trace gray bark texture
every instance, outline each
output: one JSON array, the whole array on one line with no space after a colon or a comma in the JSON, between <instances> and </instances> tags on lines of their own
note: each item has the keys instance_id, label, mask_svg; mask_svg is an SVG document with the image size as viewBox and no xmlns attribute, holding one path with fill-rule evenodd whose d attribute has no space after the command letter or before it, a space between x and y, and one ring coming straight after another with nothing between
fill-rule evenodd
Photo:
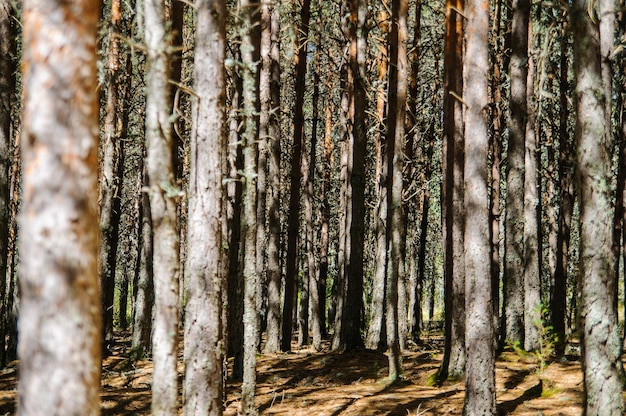
<instances>
[{"instance_id":1,"label":"gray bark texture","mask_svg":"<svg viewBox=\"0 0 626 416\"><path fill-rule=\"evenodd\" d=\"M279 63L280 53L280 20L279 7L275 6L270 11L271 29L270 72L270 84L271 104L273 111L271 111L268 129L268 181L267 199L268 219L267 265L268 299L267 324L265 352L278 352L280 348L280 291L281 281L280 248L281 244L280 237L281 232L280 215L280 182L281 136L279 115L280 101L280 67Z\"/></svg>"},{"instance_id":2,"label":"gray bark texture","mask_svg":"<svg viewBox=\"0 0 626 416\"><path fill-rule=\"evenodd\" d=\"M121 215L119 193L121 186L121 179L119 175L121 160L120 116L122 112L119 106L119 92L118 87L120 72L120 44L119 35L121 19L121 0L113 0L111 4L111 24L109 30L108 70L107 74L104 131L101 141L101 148L102 156L99 182L100 190L100 233L99 270L101 286L103 317L103 328L105 347L113 341L113 315L116 265L120 215Z\"/></svg>"},{"instance_id":3,"label":"gray bark texture","mask_svg":"<svg viewBox=\"0 0 626 416\"><path fill-rule=\"evenodd\" d=\"M23 41L24 53L23 74L24 97L22 135L23 181L23 201L20 219L20 261L21 305L19 324L19 415L99 415L100 364L101 354L101 314L97 262L99 238L97 188L98 164L98 114L96 37L100 10L98 1L52 1L28 0L23 2Z\"/></svg>"},{"instance_id":4,"label":"gray bark texture","mask_svg":"<svg viewBox=\"0 0 626 416\"><path fill-rule=\"evenodd\" d=\"M11 182L10 175L11 162L12 104L15 91L15 73L16 69L15 48L15 31L13 19L14 15L10 0L0 0L0 277L0 299L5 299L7 292L7 283L6 278L9 243L9 223L10 201L9 195ZM6 325L7 320L4 318L0 325L0 365L5 366L7 357L5 353ZM6 302L2 301L0 305L0 313L3 318L8 316Z\"/></svg>"},{"instance_id":5,"label":"gray bark texture","mask_svg":"<svg viewBox=\"0 0 626 416\"><path fill-rule=\"evenodd\" d=\"M175 184L172 152L173 148L168 77L169 60L168 39L166 29L164 0L146 0L144 5L145 17L145 36L147 48L146 99L146 124L145 129L147 182L144 186L149 194L153 231L153 261L155 305L152 339L154 368L152 388L152 414L157 415L170 415L178 412L178 381L177 366L178 356L179 296L179 244L177 224L177 199L181 193Z\"/></svg>"},{"instance_id":6,"label":"gray bark texture","mask_svg":"<svg viewBox=\"0 0 626 416\"><path fill-rule=\"evenodd\" d=\"M465 214L466 330L466 370L464 415L496 415L495 361L492 296L490 270L491 251L490 246L488 191L487 175L488 155L488 108L489 102L488 85L490 64L488 52L489 18L489 0L470 0L465 10L467 18L465 36L466 50L463 77L464 81L465 123Z\"/></svg>"},{"instance_id":7,"label":"gray bark texture","mask_svg":"<svg viewBox=\"0 0 626 416\"><path fill-rule=\"evenodd\" d=\"M190 169L187 247L187 272L184 349L185 374L184 415L221 415L223 407L223 362L225 351L224 326L222 319L222 302L225 279L223 263L226 259L222 246L223 156L226 141L225 132L225 71L224 67L226 6L224 0L205 0L197 2L196 37L194 67L194 89L196 96L192 112L193 122L190 150Z\"/></svg>"},{"instance_id":8,"label":"gray bark texture","mask_svg":"<svg viewBox=\"0 0 626 416\"><path fill-rule=\"evenodd\" d=\"M258 317L257 312L257 290L258 272L256 268L256 249L257 215L256 205L257 193L257 142L258 138L257 111L257 87L256 60L258 43L256 37L255 26L258 22L259 3L248 0L240 0L242 25L242 36L241 53L243 66L242 75L242 96L243 100L242 131L240 137L243 155L242 198L241 225L241 236L243 259L242 271L243 275L243 376L241 400L241 411L246 415L254 415L258 413L254 401L256 386L256 365Z\"/></svg>"},{"instance_id":9,"label":"gray bark texture","mask_svg":"<svg viewBox=\"0 0 626 416\"><path fill-rule=\"evenodd\" d=\"M622 415L624 408L621 379L623 372L621 357L622 346L618 328L615 292L616 279L613 270L614 255L611 249L612 230L611 201L611 141L605 123L605 94L602 81L600 45L600 34L597 22L588 13L589 7L587 0L575 0L572 9L572 20L574 32L574 68L576 84L575 95L577 117L575 131L577 163L576 180L580 197L581 229L580 234L580 276L582 297L581 306L583 348L584 398L584 415Z\"/></svg>"},{"instance_id":10,"label":"gray bark texture","mask_svg":"<svg viewBox=\"0 0 626 416\"><path fill-rule=\"evenodd\" d=\"M526 132L527 106L526 91L528 72L528 25L530 13L530 0L514 0L512 7L512 33L510 69L511 84L508 153L508 162L505 231L505 249L506 255L504 267L504 328L506 341L513 343L523 343L524 335L524 197L525 136Z\"/></svg>"},{"instance_id":11,"label":"gray bark texture","mask_svg":"<svg viewBox=\"0 0 626 416\"><path fill-rule=\"evenodd\" d=\"M145 167L141 167L138 177L138 184L137 188L138 194L139 216L138 236L139 244L137 260L135 269L136 277L134 313L133 320L132 351L131 358L136 359L143 358L151 349L152 315L154 300L153 261L153 242L149 195L141 190L146 180Z\"/></svg>"},{"instance_id":12,"label":"gray bark texture","mask_svg":"<svg viewBox=\"0 0 626 416\"><path fill-rule=\"evenodd\" d=\"M524 275L523 282L524 294L523 298L524 310L524 342L523 347L529 351L539 349L539 338L538 327L541 323L540 304L541 300L540 247L540 237L541 233L540 218L541 207L540 200L540 185L538 175L539 164L538 137L535 113L531 108L531 104L534 100L534 64L532 58L528 62L529 67L527 85L527 118L525 142L524 201L524 264L523 271ZM532 30L529 28L529 38L532 38Z\"/></svg>"},{"instance_id":13,"label":"gray bark texture","mask_svg":"<svg viewBox=\"0 0 626 416\"><path fill-rule=\"evenodd\" d=\"M387 230L390 246L387 271L386 300L386 325L389 365L389 381L394 382L402 375L402 363L400 350L399 313L399 285L404 291L404 268L402 250L402 239L401 232L404 228L404 216L402 196L403 188L404 147L408 68L407 49L408 36L407 31L408 2L404 0L392 0L392 28L390 38L390 66L388 136L388 181L389 181Z\"/></svg>"}]
</instances>

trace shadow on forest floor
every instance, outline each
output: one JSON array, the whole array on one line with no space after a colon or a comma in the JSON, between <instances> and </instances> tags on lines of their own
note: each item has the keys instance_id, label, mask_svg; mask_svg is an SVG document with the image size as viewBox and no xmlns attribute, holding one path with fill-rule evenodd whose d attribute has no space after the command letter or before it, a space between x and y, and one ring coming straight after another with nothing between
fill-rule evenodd
<instances>
[{"instance_id":1,"label":"shadow on forest floor","mask_svg":"<svg viewBox=\"0 0 626 416\"><path fill-rule=\"evenodd\" d=\"M387 357L383 353L367 350L342 354L325 350L318 352L294 345L292 353L276 354L258 355L257 402L261 414L293 416L420 415L461 415L464 397L464 381L448 382L440 387L429 386L428 380L439 367L442 346L439 338L432 336L419 346L414 346L403 354L404 380L392 385L386 385ZM578 415L582 413L582 375L579 362L570 359L550 363L539 376L537 363L508 351L499 356L496 366L498 415ZM152 365L148 360L131 363L127 358L129 350L129 338L120 336L111 356L104 360L102 378L102 415L150 415L150 389ZM0 416L15 414L17 362L0 371ZM224 414L230 416L236 415L239 403L240 382L228 382ZM182 362L179 368L182 375Z\"/></svg>"}]
</instances>

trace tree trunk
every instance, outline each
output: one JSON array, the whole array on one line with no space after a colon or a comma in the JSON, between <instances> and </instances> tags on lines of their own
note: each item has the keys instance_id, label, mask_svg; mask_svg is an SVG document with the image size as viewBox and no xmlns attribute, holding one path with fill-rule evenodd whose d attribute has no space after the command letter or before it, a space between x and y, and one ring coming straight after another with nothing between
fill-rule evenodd
<instances>
[{"instance_id":1,"label":"tree trunk","mask_svg":"<svg viewBox=\"0 0 626 416\"><path fill-rule=\"evenodd\" d=\"M268 283L268 308L265 352L278 352L280 348L280 297L281 275L280 258L281 248L280 237L281 233L280 214L280 177L281 141L280 118L280 70L279 59L280 19L279 8L276 3L270 10L271 29L271 38L272 44L270 52L271 64L270 68L271 74L270 89L272 110L270 116L268 131L269 135L268 140L269 159L268 164L268 241L267 245L268 249L267 279Z\"/></svg>"},{"instance_id":2,"label":"tree trunk","mask_svg":"<svg viewBox=\"0 0 626 416\"><path fill-rule=\"evenodd\" d=\"M147 181L147 174L144 166L140 166L136 189L139 207L138 220L138 238L139 242L135 273L136 278L135 291L135 304L133 322L133 330L131 352L131 359L136 360L144 358L151 349L150 341L152 330L152 313L154 301L153 258L153 249L152 222L149 195L142 190Z\"/></svg>"},{"instance_id":3,"label":"tree trunk","mask_svg":"<svg viewBox=\"0 0 626 416\"><path fill-rule=\"evenodd\" d=\"M617 310L614 294L616 282L613 272L613 254L611 250L612 223L611 218L611 162L610 158L611 142L606 119L605 93L601 88L602 82L600 35L597 22L588 14L589 6L587 0L574 0L572 20L574 32L574 62L576 85L576 107L577 115L575 132L577 145L577 182L580 198L581 228L580 243L580 272L582 288L581 314L583 330L584 415L622 415L624 407L621 391L621 377L623 372L621 358L621 340L618 333Z\"/></svg>"},{"instance_id":4,"label":"tree trunk","mask_svg":"<svg viewBox=\"0 0 626 416\"><path fill-rule=\"evenodd\" d=\"M402 196L403 190L403 184L404 147L408 65L407 52L407 28L408 0L392 0L392 20L390 38L390 71L388 95L389 107L387 135L388 181L388 202L387 233L390 245L387 272L386 299L386 322L389 365L389 382L395 382L402 374L402 363L400 351L399 316L398 298L399 284L404 282L404 265L402 253L402 237L401 232L404 228L404 217Z\"/></svg>"},{"instance_id":5,"label":"tree trunk","mask_svg":"<svg viewBox=\"0 0 626 416\"><path fill-rule=\"evenodd\" d=\"M315 69L313 81L312 110L312 119L310 153L308 164L308 169L304 170L307 164L303 164L303 169L305 189L305 213L307 258L309 282L309 302L305 302L308 307L306 312L308 317L308 309L310 309L310 324L314 345L321 345L320 314L319 265L316 259L317 246L315 236L317 234L313 215L315 210L314 196L315 188L315 175L317 168L317 155L320 85L321 61L322 37L321 26L322 2L318 1L317 34L317 42L315 57ZM309 325L301 327L300 336L304 345L308 345L308 333ZM325 292L320 295L325 297ZM302 321L308 323L308 319Z\"/></svg>"},{"instance_id":6,"label":"tree trunk","mask_svg":"<svg viewBox=\"0 0 626 416\"><path fill-rule=\"evenodd\" d=\"M101 144L102 150L102 158L99 182L100 188L100 232L99 269L101 285L103 320L103 337L104 345L103 354L108 355L113 341L113 321L115 282L115 278L121 209L120 191L123 177L120 173L123 166L123 143L121 135L121 113L119 101L120 65L120 38L122 13L120 0L112 0L111 5L111 23L109 30L108 68L106 89L107 95L105 110L104 133Z\"/></svg>"},{"instance_id":7,"label":"tree trunk","mask_svg":"<svg viewBox=\"0 0 626 416\"><path fill-rule=\"evenodd\" d=\"M497 341L499 333L500 275L501 268L500 261L500 245L501 193L503 140L502 136L505 122L502 99L503 86L501 74L504 69L504 48L500 38L502 30L502 10L505 6L503 0L496 0L492 31L494 47L493 72L491 86L493 105L492 117L493 123L493 130L490 137L491 181L489 202L490 206L491 240L491 273L494 313L494 325Z\"/></svg>"},{"instance_id":8,"label":"tree trunk","mask_svg":"<svg viewBox=\"0 0 626 416\"><path fill-rule=\"evenodd\" d=\"M144 185L148 188L153 228L153 264L155 299L154 324L152 338L154 369L152 388L152 414L157 415L170 415L178 411L178 375L177 371L179 311L179 248L177 218L177 199L181 192L174 182L172 128L170 120L170 103L168 78L169 58L166 29L164 0L145 0L145 34L147 49L146 98L146 168L148 180Z\"/></svg>"},{"instance_id":9,"label":"tree trunk","mask_svg":"<svg viewBox=\"0 0 626 416\"><path fill-rule=\"evenodd\" d=\"M240 132L242 105L242 78L235 67L231 75L233 85L230 98L231 106L229 117L229 140L227 161L229 181L227 187L227 195L225 207L226 212L228 235L228 265L227 292L228 306L227 311L228 317L227 321L228 357L234 357L232 371L233 379L241 380L243 373L243 285L241 268L242 260L241 228L242 194L242 182L239 177L240 172L243 171L243 160L242 149L239 137ZM235 54L234 59L241 60L239 48L235 48Z\"/></svg>"},{"instance_id":10,"label":"tree trunk","mask_svg":"<svg viewBox=\"0 0 626 416\"><path fill-rule=\"evenodd\" d=\"M567 52L569 48L566 24L564 22L561 34L560 79L560 89L559 98L560 110L559 131L560 149L559 153L560 205L558 224L556 259L553 285L550 300L551 324L556 338L555 351L557 356L561 356L565 352L566 338L566 306L571 223L574 204L574 192L572 179L574 160L574 151L568 128L568 116L569 110L568 97L568 65Z\"/></svg>"},{"instance_id":11,"label":"tree trunk","mask_svg":"<svg viewBox=\"0 0 626 416\"><path fill-rule=\"evenodd\" d=\"M259 3L247 0L240 0L242 25L241 55L243 64L242 73L242 97L243 101L242 126L243 130L240 135L243 157L242 192L241 230L243 287L243 378L241 396L241 411L246 415L254 415L258 414L254 400L256 388L256 365L258 317L257 312L257 282L259 277L256 269L257 197L257 178L258 172L257 159L258 121L256 116L258 91L256 71L259 41L256 37L261 34L254 29L259 19Z\"/></svg>"},{"instance_id":12,"label":"tree trunk","mask_svg":"<svg viewBox=\"0 0 626 416\"><path fill-rule=\"evenodd\" d=\"M528 116L526 122L524 188L524 280L523 284L524 290L523 300L524 306L524 313L523 346L525 350L531 351L539 348L538 327L541 323L541 278L540 269L541 263L540 259L541 253L541 226L540 179L537 173L540 168L539 153L537 144L539 135L536 130L536 117L532 105L534 98L534 66L533 59L528 60L527 100ZM532 21L529 30L529 39L532 39ZM532 40L529 40L529 45L532 45Z\"/></svg>"},{"instance_id":13,"label":"tree trunk","mask_svg":"<svg viewBox=\"0 0 626 416\"><path fill-rule=\"evenodd\" d=\"M287 223L288 230L287 237L286 270L282 325L282 334L281 347L282 351L290 351L291 347L293 303L298 273L297 269L298 253L298 240L300 220L300 207L302 164L302 154L304 147L304 96L305 92L307 51L310 15L310 0L304 0L300 11L301 15L300 27L296 28L296 32L299 33L297 48L297 57L295 61L295 81L294 132L291 159L290 190L289 207Z\"/></svg>"},{"instance_id":14,"label":"tree trunk","mask_svg":"<svg viewBox=\"0 0 626 416\"><path fill-rule=\"evenodd\" d=\"M442 221L444 256L444 293L445 311L444 334L444 354L437 378L440 383L450 376L457 378L463 374L465 365L465 300L465 287L464 278L462 214L463 208L463 159L464 161L462 105L459 100L463 87L463 58L462 54L463 36L463 18L457 12L464 9L464 0L447 0L446 5L446 32L444 46L444 84L442 166Z\"/></svg>"},{"instance_id":15,"label":"tree trunk","mask_svg":"<svg viewBox=\"0 0 626 416\"><path fill-rule=\"evenodd\" d=\"M25 255L20 258L21 299L19 325L19 415L100 415L101 316L98 277L98 197L97 193L98 161L98 111L96 42L100 4L95 1L70 2L27 0L23 2L23 45L24 49L23 80L24 93L22 134L23 180L23 199L20 222L20 244Z\"/></svg>"},{"instance_id":16,"label":"tree trunk","mask_svg":"<svg viewBox=\"0 0 626 416\"><path fill-rule=\"evenodd\" d=\"M430 180L432 173L432 165L431 161L434 143L432 139L434 131L434 124L430 122L423 146L427 148L422 150L422 161L421 184L422 188L421 199L420 239L417 253L415 253L415 243L410 243L411 250L410 259L410 276L416 277L410 295L412 299L409 308L410 312L409 329L411 339L418 344L420 340L420 334L422 319L422 291L424 279L424 268L430 192ZM415 25L411 48L409 53L410 69L410 76L408 85L407 130L412 143L419 143L421 138L417 118L419 99L419 87L418 83L420 50L422 0L416 0L415 5ZM415 165L411 170L412 175L405 179L405 188L408 181L415 180L417 175ZM434 78L434 85L438 85L438 74ZM413 236L418 235L413 226ZM435 101L436 95L432 95ZM435 64L435 68L439 67Z\"/></svg>"},{"instance_id":17,"label":"tree trunk","mask_svg":"<svg viewBox=\"0 0 626 416\"><path fill-rule=\"evenodd\" d=\"M512 7L512 54L510 62L511 84L508 153L508 161L505 232L504 299L504 333L506 341L523 346L524 340L524 206L525 182L524 183L526 122L528 116L527 97L528 66L529 62L528 49L530 6L530 0L514 0Z\"/></svg>"},{"instance_id":18,"label":"tree trunk","mask_svg":"<svg viewBox=\"0 0 626 416\"><path fill-rule=\"evenodd\" d=\"M222 295L224 288L222 234L222 205L223 197L222 174L222 153L225 147L225 84L224 63L226 40L225 26L226 18L226 6L224 0L207 0L196 2L197 11L194 68L194 89L196 96L192 112L193 124L191 143L187 254L187 279L185 315L184 356L185 367L184 415L222 415L222 408L224 342L222 316Z\"/></svg>"},{"instance_id":19,"label":"tree trunk","mask_svg":"<svg viewBox=\"0 0 626 416\"><path fill-rule=\"evenodd\" d=\"M0 367L4 367L7 363L5 346L7 335L5 322L8 315L7 304L7 267L9 244L10 192L10 172L12 155L11 148L12 120L12 104L15 91L15 80L16 62L14 58L16 50L16 38L13 20L14 14L11 3L7 0L0 0L0 7L0 318Z\"/></svg>"},{"instance_id":20,"label":"tree trunk","mask_svg":"<svg viewBox=\"0 0 626 416\"><path fill-rule=\"evenodd\" d=\"M259 73L259 128L258 151L257 200L257 253L256 267L259 274L257 290L257 309L259 325L257 327L257 338L260 346L265 318L267 314L265 298L268 285L266 263L268 255L267 244L268 228L267 224L268 170L269 145L270 141L269 134L269 126L272 108L271 101L271 50L272 46L271 31L271 0L261 0L260 5L260 12Z\"/></svg>"},{"instance_id":21,"label":"tree trunk","mask_svg":"<svg viewBox=\"0 0 626 416\"><path fill-rule=\"evenodd\" d=\"M333 107L332 100L328 100L326 104L324 138L324 169L322 175L323 179L321 192L322 200L320 206L320 220L321 224L320 239L319 283L319 288L320 296L319 300L320 322L321 338L327 338L327 322L326 301L327 283L329 263L329 257L330 239L329 235L330 219L330 204L328 196L331 188L331 170L333 167L333 161L332 152L333 148L332 139L332 121ZM313 344L317 350L321 345L317 346L314 338Z\"/></svg>"},{"instance_id":22,"label":"tree trunk","mask_svg":"<svg viewBox=\"0 0 626 416\"><path fill-rule=\"evenodd\" d=\"M349 134L351 158L349 177L350 201L349 253L348 262L346 270L346 294L344 302L343 319L341 327L342 344L346 350L353 350L363 347L361 331L363 304L363 286L365 219L365 158L367 147L366 120L367 95L366 90L365 67L367 55L366 49L365 26L367 11L367 0L344 0L349 2L350 15L349 34L348 84L353 92L350 104L350 127Z\"/></svg>"},{"instance_id":23,"label":"tree trunk","mask_svg":"<svg viewBox=\"0 0 626 416\"><path fill-rule=\"evenodd\" d=\"M381 42L377 59L378 65L377 117L380 128L377 137L378 141L376 149L376 205L374 217L373 231L376 244L374 259L374 270L372 280L372 298L370 307L371 311L365 345L369 349L384 351L387 345L385 314L385 293L386 289L388 236L387 231L388 199L387 195L388 187L388 167L387 140L384 127L387 115L385 82L387 78L388 68L389 25L387 12L388 2L385 0L381 9L378 20L382 34L386 36L388 42Z\"/></svg>"},{"instance_id":24,"label":"tree trunk","mask_svg":"<svg viewBox=\"0 0 626 416\"><path fill-rule=\"evenodd\" d=\"M487 172L488 158L488 119L487 110L489 102L488 84L489 76L489 0L470 0L465 10L467 18L465 36L466 49L463 79L465 88L463 98L466 105L465 114L465 202L467 207L465 214L466 328L466 352L467 350L464 415L496 415L495 362L492 295L490 267L491 252L490 245Z\"/></svg>"}]
</instances>

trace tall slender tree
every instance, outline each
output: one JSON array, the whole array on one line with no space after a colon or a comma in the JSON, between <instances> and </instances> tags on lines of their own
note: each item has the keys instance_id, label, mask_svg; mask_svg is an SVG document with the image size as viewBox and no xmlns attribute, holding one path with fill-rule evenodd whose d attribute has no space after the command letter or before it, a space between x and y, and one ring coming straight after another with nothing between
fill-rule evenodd
<instances>
[{"instance_id":1,"label":"tall slender tree","mask_svg":"<svg viewBox=\"0 0 626 416\"><path fill-rule=\"evenodd\" d=\"M291 349L292 322L294 296L298 274L297 270L298 260L298 240L300 220L300 207L302 168L302 152L306 150L304 146L304 97L306 85L306 71L308 40L310 16L310 0L304 0L301 9L300 25L297 30L297 53L295 61L295 88L294 119L293 123L294 131L291 158L290 188L289 207L287 223L287 237L286 270L283 311L281 349L286 352Z\"/></svg>"},{"instance_id":2,"label":"tall slender tree","mask_svg":"<svg viewBox=\"0 0 626 416\"><path fill-rule=\"evenodd\" d=\"M184 415L222 415L224 339L224 326L221 309L225 278L222 263L225 259L222 246L222 203L223 199L222 174L223 151L225 146L225 76L224 63L226 39L225 27L226 17L226 6L223 0L197 1L196 36L194 67L194 88L196 99L192 113L193 119L191 142L187 254L187 274L184 350L185 372Z\"/></svg>"},{"instance_id":3,"label":"tall slender tree","mask_svg":"<svg viewBox=\"0 0 626 416\"><path fill-rule=\"evenodd\" d=\"M150 206L153 229L153 268L155 299L154 322L152 339L154 367L152 390L152 413L156 415L172 414L178 410L178 383L177 362L178 358L179 294L179 245L177 221L177 199L181 196L174 179L172 128L170 113L169 62L171 52L169 46L171 40L166 29L165 8L164 0L146 0L144 4L145 22L145 37L147 49L146 98L146 170L148 182L144 183L150 198Z\"/></svg>"},{"instance_id":4,"label":"tall slender tree","mask_svg":"<svg viewBox=\"0 0 626 416\"><path fill-rule=\"evenodd\" d=\"M541 182L538 172L540 165L539 159L541 154L538 149L539 130L537 126L535 111L530 108L535 102L535 68L533 60L529 59L528 64L527 95L527 113L525 138L524 203L524 242L523 293L524 312L523 347L528 350L535 350L539 348L539 338L538 327L541 321L541 240L541 205L540 198ZM529 38L532 38L532 20L529 29Z\"/></svg>"},{"instance_id":5,"label":"tall slender tree","mask_svg":"<svg viewBox=\"0 0 626 416\"><path fill-rule=\"evenodd\" d=\"M444 355L437 377L440 383L449 376L458 377L463 374L465 365L465 293L463 251L463 171L464 155L462 105L460 98L463 88L463 17L459 12L464 9L465 0L447 0L446 5L446 31L444 43L444 64L443 131L444 136L442 148L442 221L444 256L444 300L445 306L444 339Z\"/></svg>"},{"instance_id":6,"label":"tall slender tree","mask_svg":"<svg viewBox=\"0 0 626 416\"><path fill-rule=\"evenodd\" d=\"M613 254L611 250L612 223L611 218L611 142L606 123L605 94L602 81L600 34L597 20L589 13L591 6L587 0L575 0L572 5L572 25L574 36L574 57L576 121L575 129L577 168L576 177L580 200L581 229L580 233L580 274L582 289L581 309L583 346L584 398L584 415L622 415L624 408L621 379L623 372L621 357L622 346L617 323L617 306L614 294L616 281L613 271Z\"/></svg>"},{"instance_id":7,"label":"tall slender tree","mask_svg":"<svg viewBox=\"0 0 626 416\"><path fill-rule=\"evenodd\" d=\"M466 368L464 415L496 415L495 378L495 361L492 296L490 269L490 245L487 172L488 158L488 120L487 110L489 102L488 84L489 76L489 20L490 2L486 0L469 0L465 12L467 18L465 36L466 49L463 76L464 87L463 99L466 106L464 119L465 123L465 202L467 206L465 217L466 325L466 349L467 353Z\"/></svg>"},{"instance_id":8,"label":"tall slender tree","mask_svg":"<svg viewBox=\"0 0 626 416\"><path fill-rule=\"evenodd\" d=\"M10 181L12 116L12 104L15 91L15 78L16 64L15 55L16 39L13 19L14 15L11 3L7 0L1 0L0 5L0 295L0 338L0 366L4 366L6 362L5 348L6 332L5 324L7 315L6 303L7 285L6 281L9 240Z\"/></svg>"},{"instance_id":9,"label":"tall slender tree","mask_svg":"<svg viewBox=\"0 0 626 416\"><path fill-rule=\"evenodd\" d=\"M268 11L265 3L263 3L262 19L270 21L270 33L271 47L269 52L270 66L270 93L271 107L268 131L268 199L267 203L268 215L268 238L267 249L268 255L267 266L268 303L266 341L265 352L277 352L280 348L280 297L281 277L280 250L281 243L280 204L281 192L280 169L281 147L280 112L280 66L279 62L280 54L280 12L279 3L275 3Z\"/></svg>"},{"instance_id":10,"label":"tall slender tree","mask_svg":"<svg viewBox=\"0 0 626 416\"><path fill-rule=\"evenodd\" d=\"M388 201L387 195L389 183L387 179L389 171L388 162L386 125L387 119L387 83L389 62L389 17L387 13L389 8L388 1L384 0L378 18L378 24L385 40L378 44L377 65L378 69L377 80L378 84L377 91L376 112L379 129L376 146L376 206L371 227L376 243L375 253L373 261L372 296L368 329L365 344L367 348L372 349L385 350L387 345L385 325L385 296L387 277L388 236L387 231Z\"/></svg>"},{"instance_id":11,"label":"tall slender tree","mask_svg":"<svg viewBox=\"0 0 626 416\"><path fill-rule=\"evenodd\" d=\"M109 39L108 64L106 91L107 96L105 110L104 132L101 144L103 156L99 182L100 188L100 227L101 233L100 242L99 263L103 313L104 348L103 353L107 354L113 339L113 319L115 279L115 273L117 261L117 249L119 237L119 228L121 213L120 207L121 203L120 195L122 175L120 176L120 165L123 166L123 143L120 132L121 120L119 89L121 68L120 39L122 17L121 0L112 0L111 5L111 19L108 35Z\"/></svg>"},{"instance_id":12,"label":"tall slender tree","mask_svg":"<svg viewBox=\"0 0 626 416\"><path fill-rule=\"evenodd\" d=\"M512 4L512 22L510 72L511 80L509 134L507 155L508 161L505 230L505 246L506 254L504 268L504 288L503 341L523 344L524 335L524 198L519 197L524 194L524 174L527 107L528 47L528 34L530 11L530 0L514 0Z\"/></svg>"},{"instance_id":13,"label":"tall slender tree","mask_svg":"<svg viewBox=\"0 0 626 416\"><path fill-rule=\"evenodd\" d=\"M254 402L256 387L257 328L258 324L257 304L258 272L256 268L257 202L257 178L258 172L257 159L258 121L257 99L258 95L257 70L260 34L257 30L260 10L260 3L256 1L240 0L242 74L242 130L240 136L243 156L242 191L241 229L243 289L243 374L241 410L245 415L256 415L258 411Z\"/></svg>"},{"instance_id":14,"label":"tall slender tree","mask_svg":"<svg viewBox=\"0 0 626 416\"><path fill-rule=\"evenodd\" d=\"M98 113L96 40L100 6L98 0L56 1L27 0L23 2L23 43L24 51L23 78L24 94L22 134L23 180L23 202L20 223L20 244L24 253L38 253L20 258L21 304L19 324L19 415L65 414L70 415L99 415L100 364L101 356L101 316L98 277L98 197L97 193L98 159Z\"/></svg>"},{"instance_id":15,"label":"tall slender tree","mask_svg":"<svg viewBox=\"0 0 626 416\"><path fill-rule=\"evenodd\" d=\"M395 382L402 374L402 364L400 350L398 299L399 284L403 283L404 265L402 250L402 237L401 232L404 228L404 216L402 196L403 192L403 177L405 126L407 93L408 64L407 47L408 39L407 28L408 0L392 0L392 19L390 39L390 72L388 93L389 107L387 135L388 139L388 191L388 211L387 232L389 236L390 252L387 270L386 304L387 341L389 352L389 380Z\"/></svg>"},{"instance_id":16,"label":"tall slender tree","mask_svg":"<svg viewBox=\"0 0 626 416\"><path fill-rule=\"evenodd\" d=\"M574 150L568 125L569 91L568 75L569 71L568 58L569 44L568 39L567 22L562 22L561 27L560 51L559 98L560 110L559 125L559 137L560 141L559 158L560 204L558 225L556 259L554 277L554 283L550 295L551 325L556 336L555 351L558 356L564 354L566 342L566 306L571 224L574 205L573 173L574 157Z\"/></svg>"},{"instance_id":17,"label":"tall slender tree","mask_svg":"<svg viewBox=\"0 0 626 416\"><path fill-rule=\"evenodd\" d=\"M364 244L365 234L365 159L367 148L366 121L367 96L365 67L367 54L365 25L367 14L367 0L344 0L343 6L348 13L344 30L348 40L348 62L346 74L348 120L347 133L347 167L348 171L345 178L348 191L346 195L348 210L344 214L350 218L346 221L347 239L347 249L344 253L345 259L345 280L343 302L339 330L334 341L334 348L353 350L364 346L361 332L363 306Z\"/></svg>"}]
</instances>

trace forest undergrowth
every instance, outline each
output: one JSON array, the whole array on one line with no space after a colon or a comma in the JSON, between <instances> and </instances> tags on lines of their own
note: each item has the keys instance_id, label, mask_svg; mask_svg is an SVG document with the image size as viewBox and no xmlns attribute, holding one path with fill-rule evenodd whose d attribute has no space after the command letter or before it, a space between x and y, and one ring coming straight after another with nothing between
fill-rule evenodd
<instances>
[{"instance_id":1,"label":"forest undergrowth","mask_svg":"<svg viewBox=\"0 0 626 416\"><path fill-rule=\"evenodd\" d=\"M440 334L432 334L419 345L413 345L403 353L404 379L390 386L386 381L387 359L385 354L370 350L345 353L332 352L327 349L317 352L308 347L299 347L294 343L292 352L280 354L262 354L257 357L257 395L256 402L261 414L293 416L420 415L461 415L464 401L464 380L450 381L441 386L433 386L429 381L440 365L443 343ZM576 347L568 349L569 354L559 361L548 361L543 367L537 356L513 350L503 352L496 362L496 375L498 415L553 415L572 416L582 414L583 388L578 351ZM127 334L119 333L111 356L103 360L101 406L103 415L150 415L152 362L148 360L129 361L130 339ZM17 362L12 362L10 366L0 372L0 416L15 414ZM228 381L224 414L228 416L238 415L240 383ZM182 358L179 369L182 377Z\"/></svg>"}]
</instances>

